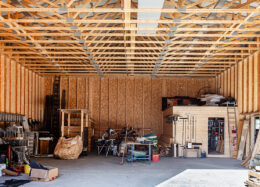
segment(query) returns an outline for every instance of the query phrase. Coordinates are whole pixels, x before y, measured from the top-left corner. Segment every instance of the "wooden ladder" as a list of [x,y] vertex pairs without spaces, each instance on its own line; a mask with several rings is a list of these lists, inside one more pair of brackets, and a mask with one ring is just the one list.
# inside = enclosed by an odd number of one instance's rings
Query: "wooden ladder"
[[[236,103],[234,106],[230,106],[230,102],[227,102],[227,115],[228,121],[227,119],[228,125],[229,142],[229,145],[230,157],[232,157],[231,145],[231,141],[235,139],[236,141],[236,145],[233,151],[238,151],[238,143],[237,126],[237,120]],[[234,137],[233,135],[234,134],[230,132],[233,130],[237,131],[236,132]]]

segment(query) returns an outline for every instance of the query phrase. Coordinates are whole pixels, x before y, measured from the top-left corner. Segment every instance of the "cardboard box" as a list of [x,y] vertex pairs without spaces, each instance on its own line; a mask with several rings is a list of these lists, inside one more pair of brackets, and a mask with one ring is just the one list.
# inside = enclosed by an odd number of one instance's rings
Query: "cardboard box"
[[58,175],[58,168],[50,167],[45,167],[49,169],[50,170],[39,169],[31,168],[30,177],[32,180],[37,181],[50,181],[56,179]]
[[197,158],[199,153],[198,154],[199,150],[197,149],[185,149],[184,152],[184,157],[189,158]]

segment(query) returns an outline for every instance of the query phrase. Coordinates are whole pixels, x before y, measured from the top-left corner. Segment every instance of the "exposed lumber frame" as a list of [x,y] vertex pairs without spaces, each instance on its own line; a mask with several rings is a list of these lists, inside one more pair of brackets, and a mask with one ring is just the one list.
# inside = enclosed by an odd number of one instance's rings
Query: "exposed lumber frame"
[[[162,61],[160,67],[156,73],[157,77],[166,76],[190,76],[213,77],[259,50],[260,42],[259,38],[260,34],[260,6],[258,0],[249,0],[244,3],[233,1],[225,1],[223,8],[213,9],[218,1],[206,0],[198,0],[194,2],[167,0],[162,9],[140,9],[134,0],[123,0],[113,1],[107,0],[95,0],[77,1],[73,0],[57,1],[43,0],[44,4],[39,1],[23,0],[19,6],[8,2],[0,1],[0,34],[1,52],[37,73],[43,75],[60,75],[64,73],[68,75],[91,75],[98,71],[109,75],[127,74],[136,75],[144,74],[151,75],[158,61]],[[157,20],[138,20],[136,14],[140,12],[161,12],[161,18]],[[155,23],[159,24],[159,28],[137,28],[136,23]],[[149,31],[154,30],[156,34],[141,34],[136,32],[139,30]],[[209,19],[209,14],[216,14],[214,18]],[[179,26],[172,34],[175,25]],[[253,8],[252,3],[259,4]],[[203,7],[203,2],[209,4]]]

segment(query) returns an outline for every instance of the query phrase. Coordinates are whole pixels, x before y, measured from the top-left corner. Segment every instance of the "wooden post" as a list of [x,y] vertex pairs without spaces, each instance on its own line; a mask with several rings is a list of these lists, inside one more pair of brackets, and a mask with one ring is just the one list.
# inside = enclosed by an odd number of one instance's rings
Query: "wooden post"
[[82,138],[83,138],[83,130],[84,116],[84,112],[85,111],[81,110],[81,129],[80,133]]
[[71,116],[69,112],[68,115],[68,120],[67,133],[69,137],[70,131],[70,118]]
[[61,135],[63,138],[64,134],[64,111],[62,111],[62,118],[61,131]]
[[89,124],[88,119],[88,113],[86,113],[85,118],[86,122],[85,123],[85,127],[89,127],[88,122]]

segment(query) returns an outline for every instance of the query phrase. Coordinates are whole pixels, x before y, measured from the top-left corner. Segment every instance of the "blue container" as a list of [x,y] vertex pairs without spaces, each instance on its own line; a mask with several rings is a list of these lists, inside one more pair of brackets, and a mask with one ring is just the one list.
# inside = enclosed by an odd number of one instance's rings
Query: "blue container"
[[202,152],[201,154],[201,158],[206,158],[206,152]]

